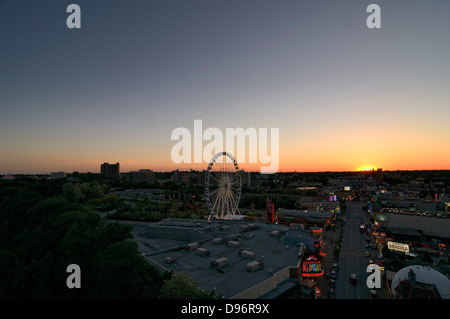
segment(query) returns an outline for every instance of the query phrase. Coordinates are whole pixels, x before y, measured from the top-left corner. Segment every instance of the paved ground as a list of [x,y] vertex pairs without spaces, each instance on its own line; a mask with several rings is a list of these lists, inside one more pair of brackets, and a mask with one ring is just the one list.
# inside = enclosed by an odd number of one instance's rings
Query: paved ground
[[[359,223],[365,219],[362,209],[363,202],[350,202],[347,207],[345,214],[339,216],[335,228],[327,231],[327,238],[324,240],[326,257],[322,259],[322,266],[326,275],[322,277],[315,279],[317,286],[322,292],[322,298],[326,299],[329,298],[330,286],[329,288],[331,268],[335,262],[339,264],[339,269],[336,280],[335,297],[339,299],[364,299],[369,297],[368,293],[368,289],[365,285],[365,268],[368,262],[368,258],[364,257],[365,249],[365,235],[359,231]],[[349,282],[350,273],[357,269],[363,281],[359,281],[360,289],[354,289]],[[300,294],[298,289],[295,289],[282,295],[282,298],[292,299],[305,298]],[[341,235],[342,231],[342,241],[341,252],[338,257],[334,255],[334,249],[337,241]]]
[[[330,229],[326,231],[326,238],[324,239],[325,245],[324,252],[328,255],[324,258],[322,258],[322,267],[324,270],[325,275],[323,277],[317,278],[315,280],[317,287],[321,289],[322,293],[322,298],[327,299],[329,298],[329,276],[333,263],[338,261],[336,257],[335,257],[333,252],[336,242],[340,235],[342,227],[341,217],[339,217],[335,228],[330,230]],[[296,288],[286,292],[279,297],[282,299],[296,299],[311,298],[308,296],[303,295],[305,294],[300,294],[300,290]]]
[[[367,268],[371,260],[375,263],[379,260],[376,257],[376,250],[366,248],[367,242],[367,237],[366,233],[361,233],[359,227],[362,222],[369,226],[369,219],[367,214],[362,209],[365,203],[361,201],[357,201],[348,203],[346,212],[343,218],[345,225],[341,227],[343,234],[343,238],[341,250],[339,257],[339,269],[336,281],[336,299],[366,299],[370,298],[370,290],[367,286],[366,281],[368,277]],[[384,280],[382,280],[382,285],[381,289],[376,289],[380,299],[389,299],[390,297]],[[357,284],[350,284],[350,274],[355,273],[358,277]],[[368,258],[364,253],[369,252],[370,256]]]
[[324,252],[328,255],[322,259],[322,266],[324,270],[325,275],[317,280],[317,286],[321,289],[322,293],[322,297],[326,299],[329,298],[329,282],[330,278],[329,278],[333,264],[333,263],[338,262],[337,257],[335,256],[333,251],[335,247],[336,243],[340,236],[342,227],[342,222],[339,217],[335,228],[327,231],[327,237],[325,240],[325,247]]
[[[339,257],[339,269],[336,281],[336,299],[365,299],[369,298],[369,289],[367,288],[366,281],[367,276],[366,269],[369,263],[370,257],[365,257],[366,247],[366,236],[364,232],[360,232],[360,224],[365,222],[365,214],[362,209],[364,202],[356,201],[358,202],[350,202],[347,206],[345,217],[345,224],[343,228],[343,238],[341,250]],[[356,284],[350,284],[350,274],[356,274],[358,278]]]

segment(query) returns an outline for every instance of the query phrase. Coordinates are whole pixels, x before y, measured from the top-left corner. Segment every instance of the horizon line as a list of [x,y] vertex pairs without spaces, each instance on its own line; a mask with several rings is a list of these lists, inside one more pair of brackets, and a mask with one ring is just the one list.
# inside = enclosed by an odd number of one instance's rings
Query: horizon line
[[[450,171],[450,168],[445,169],[441,168],[431,169],[387,169],[378,168],[378,169],[366,170],[328,170],[306,171],[289,170],[287,171],[278,171],[274,173],[262,173],[258,170],[252,170],[248,171],[243,169],[239,169],[245,172],[256,173],[263,175],[274,175],[279,173],[283,173],[287,174],[292,173],[370,173],[375,172],[379,169],[383,172],[403,172],[426,171]],[[71,172],[60,170],[56,170],[49,173],[45,172],[35,173],[0,173],[0,175],[4,176],[9,175],[49,175],[52,173],[57,173],[62,172],[68,174],[72,174],[76,173],[83,174],[101,174],[101,172],[81,171],[76,170]],[[160,170],[156,170],[148,169],[156,173],[168,173],[177,171],[184,172],[201,172],[207,170],[205,169],[200,170],[196,169],[184,169]],[[140,170],[130,170],[128,171],[118,172],[123,173],[136,172]]]

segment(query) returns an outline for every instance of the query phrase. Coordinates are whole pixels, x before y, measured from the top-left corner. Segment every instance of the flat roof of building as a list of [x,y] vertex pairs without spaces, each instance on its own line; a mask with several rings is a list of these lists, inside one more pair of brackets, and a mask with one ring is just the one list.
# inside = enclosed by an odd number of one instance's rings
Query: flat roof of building
[[[190,251],[183,248],[192,240],[180,240],[168,238],[150,238],[146,236],[144,227],[140,227],[134,234],[140,250],[149,260],[174,273],[183,272],[189,272],[192,280],[196,281],[201,289],[222,294],[224,298],[230,298],[251,287],[271,277],[277,272],[291,266],[297,266],[298,260],[299,246],[283,243],[281,238],[294,236],[311,237],[308,232],[293,229],[286,225],[269,224],[247,221],[230,221],[220,220],[216,221],[177,219],[168,219],[158,223],[148,224],[153,232],[152,237],[157,233],[153,231],[161,227],[164,237],[168,237],[168,232],[175,227],[181,230],[191,231],[192,238],[197,239],[200,247],[208,250],[211,254],[203,255],[194,250]],[[263,260],[263,268],[252,272],[246,270],[246,264],[256,260]],[[216,269],[211,267],[211,261],[226,257],[228,263],[222,268]],[[246,254],[239,255],[240,249],[249,251],[254,254],[254,258],[245,258]],[[239,247],[233,247],[226,244],[226,240],[239,242]],[[218,244],[216,238],[224,238],[224,242]],[[172,264],[165,261],[174,259]]]
[[334,213],[328,211],[322,210],[304,210],[284,209],[281,208],[276,211],[276,214],[287,215],[295,216],[316,217],[323,217],[327,218],[332,216]]
[[392,234],[403,235],[408,235],[421,236],[421,235],[417,230],[409,228],[399,227],[390,227],[391,232]]
[[391,228],[407,228],[416,230],[422,233],[431,236],[445,238],[450,238],[450,218],[425,217],[421,216],[398,214],[394,214],[390,213],[388,215],[387,227]]

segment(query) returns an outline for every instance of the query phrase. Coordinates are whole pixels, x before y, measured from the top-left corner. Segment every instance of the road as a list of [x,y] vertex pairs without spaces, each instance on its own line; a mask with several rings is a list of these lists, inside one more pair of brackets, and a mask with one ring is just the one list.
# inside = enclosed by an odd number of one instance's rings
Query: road
[[[356,201],[347,203],[346,213],[343,217],[345,220],[341,250],[339,257],[339,269],[336,280],[336,286],[335,290],[337,299],[366,299],[370,298],[369,294],[369,290],[366,285],[366,280],[368,276],[366,270],[370,257],[365,257],[366,247],[366,234],[359,231],[360,223],[365,221],[365,213],[361,210],[365,203],[361,201]],[[350,274],[356,273],[358,278],[357,285],[350,283]]]

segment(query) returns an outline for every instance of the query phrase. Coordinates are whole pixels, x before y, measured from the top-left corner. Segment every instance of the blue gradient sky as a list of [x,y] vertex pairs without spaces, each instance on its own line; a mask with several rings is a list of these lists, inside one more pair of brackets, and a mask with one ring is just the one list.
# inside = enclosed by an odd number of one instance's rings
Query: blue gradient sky
[[[332,1],[266,0],[150,0],[116,1],[0,0],[0,173],[48,173],[52,171],[99,171],[102,162],[120,162],[122,171],[149,168],[157,171],[191,167],[202,169],[207,165],[174,165],[169,154],[175,142],[170,140],[171,131],[179,126],[193,129],[194,119],[203,119],[203,127],[280,128],[280,171],[355,170],[366,166],[387,169],[450,169],[450,0],[369,1],[354,0]],[[372,2],[381,6],[382,29],[371,30],[366,27],[366,8]],[[71,3],[80,4],[82,29],[71,30],[66,27],[66,7]]]

